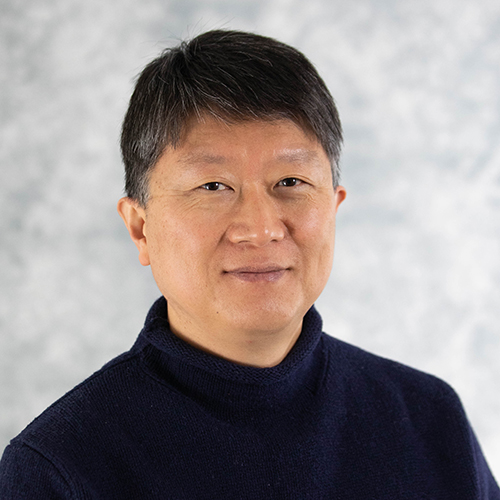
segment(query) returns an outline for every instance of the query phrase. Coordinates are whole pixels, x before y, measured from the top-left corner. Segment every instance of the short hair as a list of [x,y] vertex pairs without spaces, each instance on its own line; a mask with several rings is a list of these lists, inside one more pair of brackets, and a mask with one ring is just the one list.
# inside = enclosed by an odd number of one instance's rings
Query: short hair
[[167,146],[176,147],[179,143],[183,129],[189,119],[206,113],[230,123],[252,120],[290,119],[305,131],[314,134],[324,149],[331,163],[334,187],[338,185],[340,172],[339,159],[342,141],[342,130],[338,112],[330,92],[312,64],[303,54],[294,48],[269,37],[239,31],[213,30],[202,34],[173,48],[166,49],[160,56],[148,64],[139,76],[122,126],[121,147],[125,170],[125,190],[127,195],[145,207],[148,200],[150,174]]

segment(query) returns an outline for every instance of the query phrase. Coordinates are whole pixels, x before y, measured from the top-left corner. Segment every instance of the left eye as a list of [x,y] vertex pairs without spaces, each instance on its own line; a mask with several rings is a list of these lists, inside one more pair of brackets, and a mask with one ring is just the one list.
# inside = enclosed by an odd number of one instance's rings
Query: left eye
[[299,185],[302,181],[296,178],[286,178],[278,182],[278,186],[289,187],[293,187]]
[[218,191],[227,189],[227,187],[225,184],[218,182],[210,182],[202,185],[201,188],[210,191]]

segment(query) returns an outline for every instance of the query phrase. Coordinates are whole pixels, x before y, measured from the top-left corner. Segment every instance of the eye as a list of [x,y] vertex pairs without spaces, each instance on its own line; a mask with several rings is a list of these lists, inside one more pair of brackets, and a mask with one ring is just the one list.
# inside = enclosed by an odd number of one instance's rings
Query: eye
[[296,178],[291,177],[289,178],[285,178],[278,182],[278,186],[287,187],[294,187],[299,185],[303,182],[301,180]]
[[208,191],[219,191],[228,189],[228,188],[225,184],[218,182],[211,182],[203,184],[199,188],[204,189]]

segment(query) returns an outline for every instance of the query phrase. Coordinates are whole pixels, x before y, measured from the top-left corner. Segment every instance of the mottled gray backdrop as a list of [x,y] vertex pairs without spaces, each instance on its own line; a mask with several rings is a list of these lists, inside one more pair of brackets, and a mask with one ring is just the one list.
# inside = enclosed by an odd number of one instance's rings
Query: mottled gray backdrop
[[343,181],[349,195],[338,216],[338,241],[333,275],[318,305],[329,334],[444,378],[458,390],[494,472],[500,477],[500,114],[500,2],[496,0],[105,0],[0,0],[0,329],[0,448],[55,399],[134,342],[150,303],[159,295],[148,268],[142,268],[114,205],[122,193],[122,172],[118,144],[120,124],[137,72],[165,46],[205,30],[224,27],[251,30],[284,40],[304,51],[317,66],[337,100],[346,132]]

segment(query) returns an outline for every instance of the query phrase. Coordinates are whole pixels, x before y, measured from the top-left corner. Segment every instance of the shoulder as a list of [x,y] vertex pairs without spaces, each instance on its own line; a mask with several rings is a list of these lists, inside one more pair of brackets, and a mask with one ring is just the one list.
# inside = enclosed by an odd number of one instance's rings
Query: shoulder
[[0,495],[1,499],[28,498],[86,498],[74,474],[75,464],[82,462],[82,457],[89,456],[108,431],[110,409],[123,406],[123,400],[128,388],[137,385],[139,371],[137,365],[136,355],[131,351],[114,359],[51,405],[16,437],[11,442],[4,452],[0,464]]
[[49,498],[62,499],[80,498],[78,488],[65,471],[63,466],[57,467],[46,456],[35,449],[19,441],[14,441],[4,451],[0,465],[0,497],[4,500]]
[[396,471],[399,463],[404,464],[403,473],[414,471],[415,477],[425,471],[429,478],[440,477],[441,485],[448,484],[457,491],[475,491],[477,495],[469,498],[498,498],[498,490],[458,396],[448,384],[439,378],[394,361],[367,352],[361,349],[323,334],[322,344],[327,360],[325,391],[330,405],[337,405],[342,408],[337,420],[342,422],[342,428],[347,450],[355,448],[356,456],[362,455],[363,451],[373,458],[374,454],[383,458],[383,463],[392,465]]
[[50,455],[54,452],[54,456],[61,456],[62,450],[76,449],[82,449],[86,447],[90,436],[98,429],[104,430],[110,414],[129,404],[130,394],[140,392],[141,379],[144,375],[140,369],[136,353],[131,351],[121,355],[107,363],[99,370],[71,390],[50,406],[33,421],[16,437],[10,443],[18,452],[25,445],[41,454],[50,461],[54,458]]
[[464,410],[457,394],[449,384],[437,377],[400,363],[368,352],[362,349],[324,334],[322,339],[324,348],[328,353],[329,359],[329,377],[337,382],[342,381],[343,386],[356,400],[360,399],[366,402],[378,402],[378,406],[383,405],[391,409],[396,409],[416,418],[432,418],[436,416],[444,418],[451,413],[466,425],[466,419]]

